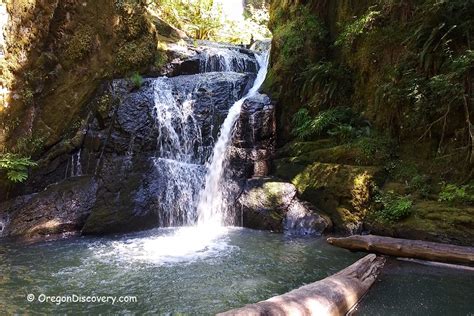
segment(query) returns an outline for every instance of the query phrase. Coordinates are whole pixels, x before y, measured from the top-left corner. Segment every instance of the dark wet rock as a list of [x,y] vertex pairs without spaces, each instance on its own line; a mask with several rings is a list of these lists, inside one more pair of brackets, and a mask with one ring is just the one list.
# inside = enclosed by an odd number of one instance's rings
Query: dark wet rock
[[96,202],[92,208],[91,213],[82,229],[82,234],[101,234],[127,232],[146,229],[157,226],[158,220],[156,213],[158,202],[154,193],[153,180],[156,175],[156,171],[151,159],[145,159],[126,157],[107,157],[104,161],[98,176],[101,184],[98,189]]
[[[176,202],[176,208],[170,211],[169,202],[163,203],[164,199],[175,200],[170,192],[181,192],[179,185],[172,184],[174,164],[157,164],[157,157],[168,158],[166,141],[170,141],[169,130],[164,124],[171,123],[180,136],[187,123],[197,126],[191,136],[184,164],[195,172],[192,196],[196,195],[202,187],[205,176],[205,162],[209,159],[222,124],[227,116],[229,108],[249,91],[256,77],[257,63],[253,52],[240,47],[202,42],[197,48],[189,42],[185,46],[172,48],[170,54],[176,59],[165,68],[175,77],[146,78],[138,88],[130,79],[118,79],[104,83],[84,107],[84,117],[63,140],[51,147],[43,157],[39,168],[33,171],[29,179],[13,197],[21,196],[2,206],[5,210],[0,213],[0,234],[31,236],[81,230],[83,234],[103,234],[135,231],[160,226],[178,225],[194,219],[185,219],[183,214],[189,214],[184,203]],[[242,108],[242,115],[237,125],[234,141],[230,149],[231,162],[226,171],[230,178],[226,182],[228,199],[234,201],[242,192],[246,179],[250,176],[267,174],[274,149],[274,131],[273,106],[267,96],[260,95],[246,101]],[[154,103],[161,98],[187,106],[181,117],[171,117],[164,123],[159,121],[158,112]],[[82,201],[64,212],[64,218],[51,209],[59,203],[57,197],[65,186],[69,187],[72,199]],[[40,214],[53,214],[46,220],[39,216],[37,224],[33,208],[25,203],[29,199],[38,199],[41,206]],[[31,229],[23,225],[29,215],[33,218]],[[90,191],[86,191],[85,179],[90,179]],[[45,204],[46,196],[50,196],[51,204]],[[226,70],[219,73],[213,70]]]
[[280,232],[284,231],[290,234],[301,235],[320,235],[331,227],[331,222],[327,217],[320,215],[310,208],[308,204],[299,200],[295,186],[290,183],[284,182],[276,178],[264,177],[260,177],[247,180],[243,192],[237,201],[237,208],[241,210],[243,221],[243,226],[251,228],[269,230]]
[[114,90],[106,90],[103,95],[115,93],[120,99],[115,108],[111,108],[101,123],[98,118],[93,122],[85,139],[85,150],[94,162],[100,184],[97,196],[97,201],[82,231],[85,234],[101,234],[133,231],[180,223],[170,223],[169,213],[160,204],[171,172],[162,165],[155,166],[153,157],[159,157],[161,149],[156,146],[159,132],[156,126],[154,103],[154,89],[171,89],[173,98],[180,102],[190,99],[193,113],[202,134],[201,150],[211,151],[213,142],[218,137],[219,127],[227,115],[228,109],[247,92],[253,81],[254,75],[234,73],[206,73],[204,74],[174,77],[167,79],[146,79],[141,88],[130,91],[124,88],[128,83],[124,80],[116,80],[113,85]]
[[229,150],[230,164],[238,173],[238,176],[247,178],[257,176],[265,176],[269,174],[270,168],[270,163],[275,151],[275,136],[276,130],[275,123],[274,106],[268,96],[262,94],[258,94],[244,102],[238,122],[233,136],[232,145]]
[[254,52],[243,47],[202,41],[195,43],[191,41],[186,41],[185,44],[172,44],[168,45],[168,51],[171,56],[171,63],[167,66],[166,75],[171,76],[189,75],[207,72],[221,72],[258,73],[258,64],[255,57]]
[[1,204],[0,207],[1,236],[5,237],[46,238],[49,236],[74,232],[78,232],[82,227],[86,219],[89,215],[95,202],[96,191],[98,186],[95,180],[90,177],[79,177],[66,180],[59,183],[48,186],[44,191],[34,194],[19,197]]

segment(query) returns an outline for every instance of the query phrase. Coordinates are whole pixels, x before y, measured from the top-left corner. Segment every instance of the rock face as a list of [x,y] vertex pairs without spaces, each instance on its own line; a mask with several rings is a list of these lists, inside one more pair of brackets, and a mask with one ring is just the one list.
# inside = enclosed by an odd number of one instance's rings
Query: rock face
[[276,140],[275,133],[275,126],[274,107],[267,95],[258,95],[245,101],[242,107],[241,114],[236,127],[230,150],[230,163],[244,178],[264,176],[268,175],[271,167],[270,163],[274,153]]
[[279,179],[266,177],[248,179],[242,193],[237,202],[237,208],[242,212],[243,226],[258,229],[263,229],[299,235],[320,235],[332,226],[329,219],[320,215],[310,208],[309,204],[302,202],[297,196],[297,192],[295,186],[290,183],[283,182]]
[[97,183],[92,177],[80,177],[69,179],[58,184],[54,184],[48,187],[42,192],[16,198],[0,205],[0,236],[8,237],[44,238],[53,235],[80,231],[91,211],[96,199]]
[[[167,79],[149,79],[137,90],[130,92],[124,89],[127,81],[117,81],[113,83],[114,91],[121,94],[117,108],[109,111],[102,127],[97,119],[85,137],[84,154],[94,167],[85,166],[88,171],[96,170],[101,183],[97,195],[97,202],[92,209],[92,213],[84,226],[83,234],[99,234],[132,231],[160,226],[177,225],[187,222],[184,214],[178,215],[178,219],[171,218],[169,207],[171,202],[168,187],[172,182],[171,176],[179,177],[184,175],[175,173],[179,165],[169,160],[155,161],[154,157],[167,157],[166,148],[160,148],[158,138],[166,131],[157,122],[156,115],[167,115],[172,112],[157,113],[155,93],[168,89],[174,99],[181,101],[190,99],[189,110],[193,113],[192,118],[200,133],[193,142],[196,148],[190,150],[190,163],[196,163],[201,152],[210,152],[220,126],[232,104],[246,93],[253,80],[253,75],[233,73],[209,73],[180,76]],[[201,168],[204,173],[204,166],[189,164],[190,168]],[[195,194],[201,189],[200,183],[196,183]],[[113,91],[107,90],[99,99],[106,95],[111,95]],[[103,143],[102,147],[94,148],[94,143]],[[179,192],[183,187],[175,187]],[[176,131],[185,134],[184,130]],[[174,204],[180,203],[175,199]],[[170,123],[174,119],[169,117]]]
[[[131,80],[119,79],[104,83],[87,104],[88,113],[77,132],[60,146],[53,146],[44,156],[39,169],[33,173],[17,194],[19,198],[1,205],[5,211],[0,212],[0,224],[5,235],[18,235],[31,236],[57,232],[81,230],[82,234],[101,234],[127,232],[161,226],[172,226],[195,223],[196,218],[191,209],[196,207],[198,194],[204,184],[206,168],[205,164],[209,159],[220,129],[230,107],[247,93],[254,82],[257,62],[252,52],[236,47],[206,44],[194,50],[194,55],[179,58],[182,64],[189,60],[198,59],[200,63],[196,74],[186,71],[181,64],[169,65],[164,69],[172,69],[172,77],[149,78],[137,83]],[[274,107],[266,95],[259,95],[243,103],[240,119],[237,124],[229,153],[232,159],[227,169],[229,178],[228,198],[234,198],[242,192],[242,185],[248,177],[268,174],[269,162],[273,154],[275,138]],[[39,208],[36,216],[40,219],[49,218],[49,223],[32,223],[32,227],[23,227],[22,221],[32,215],[31,210],[23,208],[23,201],[48,187],[47,192],[52,192],[52,183],[57,183],[56,187],[73,187],[83,183],[76,179],[93,178],[93,190],[88,193],[86,207],[71,208],[71,214],[64,212],[71,219],[66,221],[51,206]],[[16,217],[10,214],[24,214]],[[72,188],[73,193],[80,188]]]
[[230,71],[242,73],[256,73],[258,70],[258,64],[254,57],[254,52],[245,48],[199,40],[195,43],[189,39],[186,46],[175,44],[169,45],[169,50],[173,52],[172,62],[168,65],[166,75],[170,76],[185,75],[189,75],[207,72],[213,72]]

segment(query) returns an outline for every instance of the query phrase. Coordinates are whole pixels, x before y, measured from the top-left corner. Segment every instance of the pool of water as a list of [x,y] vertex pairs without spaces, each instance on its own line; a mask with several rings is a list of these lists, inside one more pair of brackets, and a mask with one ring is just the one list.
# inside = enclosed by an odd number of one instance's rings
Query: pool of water
[[[99,313],[144,314],[212,314],[268,298],[335,273],[363,256],[327,245],[323,239],[287,237],[283,235],[237,228],[214,230],[183,228],[179,229],[158,229],[140,233],[121,236],[96,238],[84,237],[27,245],[0,241],[0,314],[29,313],[72,313],[95,314]],[[359,315],[392,314],[417,315],[442,313],[452,315],[464,315],[474,311],[472,307],[474,287],[474,273],[461,273],[443,269],[434,270],[408,263],[392,263],[355,313]],[[137,302],[104,302],[38,302],[49,297],[57,297],[61,300],[91,297],[97,296],[123,297],[128,296],[136,297]],[[33,302],[27,302],[28,294],[34,294]]]

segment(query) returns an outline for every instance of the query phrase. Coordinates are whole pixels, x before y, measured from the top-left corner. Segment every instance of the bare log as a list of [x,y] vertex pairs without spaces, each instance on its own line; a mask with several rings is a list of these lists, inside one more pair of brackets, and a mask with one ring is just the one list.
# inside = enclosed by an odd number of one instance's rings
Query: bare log
[[270,315],[274,316],[293,315],[297,316],[316,315],[345,315],[360,300],[375,281],[385,262],[384,258],[372,254],[366,256],[343,270],[331,276],[324,279],[301,287],[285,294],[268,299],[268,300],[248,305],[242,308],[232,310],[218,315],[224,316],[237,315],[247,316],[254,315]]
[[393,256],[399,257],[414,258],[425,260],[442,262],[455,263],[474,264],[474,247],[466,247],[454,245],[416,240],[412,240],[395,238],[372,235],[353,235],[353,236],[341,238],[328,238],[328,243],[338,247],[345,248],[354,251],[364,251]]

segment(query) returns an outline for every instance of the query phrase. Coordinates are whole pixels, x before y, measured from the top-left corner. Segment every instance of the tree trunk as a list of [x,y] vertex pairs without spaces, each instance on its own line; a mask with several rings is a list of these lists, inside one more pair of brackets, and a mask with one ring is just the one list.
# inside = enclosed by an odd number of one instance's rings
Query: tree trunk
[[287,315],[303,316],[310,315],[345,315],[363,296],[375,281],[385,262],[384,258],[372,254],[366,256],[343,270],[331,276],[319,281],[304,286],[282,295],[271,298],[267,300],[229,311],[218,315],[224,316],[237,315],[247,316],[252,315],[270,315],[274,316]]
[[362,236],[358,235],[341,238],[328,238],[328,243],[338,247],[344,248],[355,251],[364,251],[400,257],[414,258],[432,261],[470,264],[474,264],[474,247],[465,247],[447,244],[414,240],[402,239],[370,235]]

